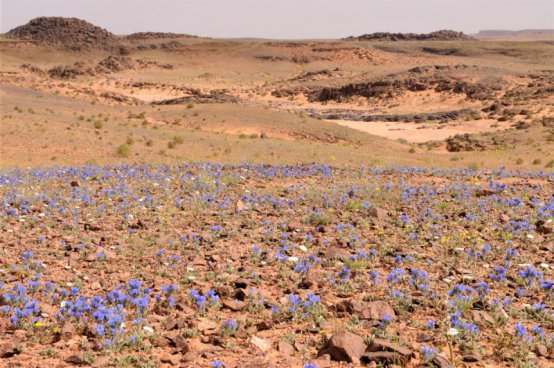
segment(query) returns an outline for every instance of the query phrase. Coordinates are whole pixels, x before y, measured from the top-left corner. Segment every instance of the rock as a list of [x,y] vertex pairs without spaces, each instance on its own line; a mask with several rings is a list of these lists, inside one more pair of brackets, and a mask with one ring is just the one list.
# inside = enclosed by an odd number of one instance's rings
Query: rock
[[299,288],[304,289],[316,290],[319,286],[320,283],[318,278],[316,276],[312,274],[308,274],[308,275],[304,277],[298,286]]
[[386,316],[395,317],[395,313],[393,308],[387,302],[383,301],[376,301],[365,304],[364,308],[360,317],[364,319],[373,320],[382,320]]
[[[450,152],[475,151],[484,151],[493,144],[488,141],[481,136],[466,134],[457,134],[452,137],[449,137],[446,141],[446,149]],[[487,192],[487,189],[483,190]]]
[[488,323],[492,325],[496,322],[495,321],[493,317],[488,313],[484,311],[480,310],[472,310],[471,312],[472,318],[475,323],[480,324]]
[[546,357],[548,354],[548,350],[546,346],[544,344],[540,343],[536,345],[535,351],[538,356],[541,356]]
[[234,292],[232,296],[235,300],[244,301],[248,296],[248,294],[246,290],[242,288],[237,288]]
[[234,280],[233,285],[234,283],[235,288],[239,289],[243,289],[243,290],[247,288],[251,281],[247,279],[241,278],[237,278],[239,279]]
[[188,345],[187,341],[182,334],[177,334],[172,340],[175,347],[179,349],[181,351],[188,351]]
[[504,320],[510,319],[509,318],[509,316],[502,306],[500,306],[498,310],[498,318]]
[[12,342],[7,342],[0,345],[0,358],[9,358],[19,354],[19,351],[17,346],[16,343]]
[[325,258],[329,260],[348,260],[350,257],[350,253],[345,250],[336,247],[332,247],[327,250],[325,254]]
[[466,351],[468,352],[464,352],[462,356],[462,360],[466,362],[477,362],[481,360],[482,358],[482,354],[477,351]]
[[518,122],[512,125],[515,129],[520,130],[522,130],[527,129],[531,127],[531,124],[527,122],[523,121],[518,121]]
[[330,368],[331,366],[331,358],[329,354],[325,354],[323,355],[314,361],[318,368]]
[[156,347],[163,348],[169,346],[169,340],[166,338],[162,336],[158,335],[154,335],[152,341],[153,346]]
[[246,209],[246,205],[245,204],[242,200],[238,200],[236,204],[236,210],[237,212],[241,212],[245,210]]
[[408,348],[402,346],[398,344],[382,339],[374,339],[369,347],[367,348],[368,352],[380,352],[384,351],[393,352],[397,353],[407,359],[412,357],[414,355],[412,351]]
[[385,364],[386,366],[390,366],[394,364],[400,364],[404,367],[409,359],[395,352],[383,351],[378,352],[367,352],[361,356],[361,362],[365,364],[370,363],[374,363]]
[[385,316],[395,317],[394,309],[386,301],[377,301],[366,303],[355,300],[349,300],[338,303],[335,307],[338,315],[342,315],[346,313],[357,316],[362,319],[369,320],[375,320],[379,321],[383,320]]
[[450,368],[452,367],[449,361],[444,357],[440,355],[435,355],[432,360],[432,364],[438,368]]
[[292,221],[287,224],[288,231],[300,231],[302,225],[300,221]]
[[552,234],[554,233],[554,222],[546,222],[543,220],[538,220],[535,225],[537,233],[545,235]]
[[281,353],[286,356],[290,356],[294,354],[294,347],[290,344],[284,341],[279,341],[277,345],[277,350]]
[[378,207],[370,207],[368,210],[368,215],[371,217],[375,218],[380,221],[382,221],[388,218],[388,214],[387,211]]
[[180,359],[178,355],[172,355],[168,353],[165,353],[160,357],[160,361],[163,363],[170,364],[174,366],[179,365]]
[[173,316],[168,316],[162,323],[163,330],[164,329],[168,331],[178,328],[177,321]]
[[196,326],[197,330],[201,331],[202,333],[206,334],[217,329],[218,327],[217,323],[208,319],[204,318],[201,318],[197,321]]
[[354,314],[358,315],[362,314],[362,313],[364,309],[364,303],[357,300],[345,300],[338,303],[334,306],[334,308],[338,315],[342,317],[345,314]]
[[264,352],[270,351],[272,347],[270,342],[264,339],[260,338],[256,336],[252,336],[249,341],[250,344],[254,346],[261,351]]
[[244,302],[239,300],[227,298],[223,298],[221,301],[223,307],[232,311],[239,311],[243,310],[246,306]]
[[193,362],[196,358],[198,354],[199,353],[191,351],[189,352],[188,352],[182,356],[181,361],[186,363],[191,362]]
[[[102,229],[101,227],[95,224],[91,224],[87,223],[85,224],[84,225],[84,230],[87,231],[91,231],[95,232],[103,230]],[[96,258],[92,259],[95,260],[96,260]]]
[[346,331],[342,331],[333,335],[322,349],[317,353],[320,357],[325,354],[329,354],[333,360],[351,362],[356,364],[360,362],[360,358],[364,353],[367,347],[362,337],[353,333]]
[[263,359],[257,358],[245,357],[247,358],[244,358],[238,362],[237,367],[246,368],[275,368],[275,365]]
[[68,357],[64,360],[64,361],[69,364],[76,365],[83,365],[86,363],[80,356],[76,355],[72,355]]
[[62,328],[60,332],[62,340],[67,341],[71,339],[76,333],[76,331],[75,326],[71,323],[65,323]]

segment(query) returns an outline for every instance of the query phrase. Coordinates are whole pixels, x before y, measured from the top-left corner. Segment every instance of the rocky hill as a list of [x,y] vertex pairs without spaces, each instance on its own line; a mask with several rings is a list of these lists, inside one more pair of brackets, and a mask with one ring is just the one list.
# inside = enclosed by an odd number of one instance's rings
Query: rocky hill
[[440,30],[426,34],[406,33],[396,33],[382,32],[367,34],[356,37],[352,36],[345,39],[349,40],[392,41],[424,41],[435,40],[439,41],[454,40],[474,40],[474,38],[463,33],[451,30]]
[[41,17],[30,20],[27,24],[15,28],[6,33],[7,37],[38,42],[51,45],[59,45],[65,48],[74,50],[95,49],[115,49],[119,47],[117,37],[108,31],[83,20],[75,18],[53,17]]

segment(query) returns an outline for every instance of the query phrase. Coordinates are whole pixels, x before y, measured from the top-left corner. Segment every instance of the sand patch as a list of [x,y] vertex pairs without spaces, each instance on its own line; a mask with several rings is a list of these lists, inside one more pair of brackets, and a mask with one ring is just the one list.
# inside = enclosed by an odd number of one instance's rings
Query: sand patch
[[401,139],[414,143],[422,143],[437,140],[444,140],[457,134],[491,132],[506,129],[509,125],[505,123],[494,127],[490,126],[496,121],[489,120],[469,121],[442,124],[436,123],[415,123],[393,122],[369,122],[357,121],[335,120],[328,120],[334,123],[374,135],[383,137],[394,140]]

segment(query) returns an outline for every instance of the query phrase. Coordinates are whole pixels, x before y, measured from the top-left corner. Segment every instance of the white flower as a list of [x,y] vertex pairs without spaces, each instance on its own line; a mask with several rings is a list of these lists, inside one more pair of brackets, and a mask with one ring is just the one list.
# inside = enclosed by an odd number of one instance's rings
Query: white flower
[[147,333],[151,335],[152,334],[154,334],[154,330],[153,327],[147,326],[143,326],[143,330],[147,332]]
[[290,262],[294,263],[298,262],[299,258],[294,256],[291,256],[290,258],[289,256],[287,260]]
[[451,328],[447,331],[447,335],[450,336],[455,336],[459,334],[459,331],[455,328]]
[[307,252],[308,250],[306,246],[302,245],[298,248],[304,252]]

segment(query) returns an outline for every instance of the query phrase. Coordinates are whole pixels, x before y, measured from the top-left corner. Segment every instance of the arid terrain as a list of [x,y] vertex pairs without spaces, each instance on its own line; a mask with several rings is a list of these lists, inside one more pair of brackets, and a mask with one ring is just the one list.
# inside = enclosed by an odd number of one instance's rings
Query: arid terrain
[[550,31],[485,31],[473,36],[446,30],[429,33],[374,33],[329,40],[214,39],[183,34],[146,32],[119,36],[79,19],[42,17],[0,35],[0,367],[216,367],[237,368],[288,367],[554,367],[554,37]]
[[485,41],[447,30],[426,35],[381,33],[324,41],[221,40],[174,34],[142,33],[119,37],[83,21],[41,17],[4,35],[0,43],[2,55],[0,86],[2,108],[1,151],[3,168],[88,163],[175,163],[191,161],[287,163],[368,164],[383,166],[470,167],[479,168],[550,169],[553,165],[554,39],[534,41]]

